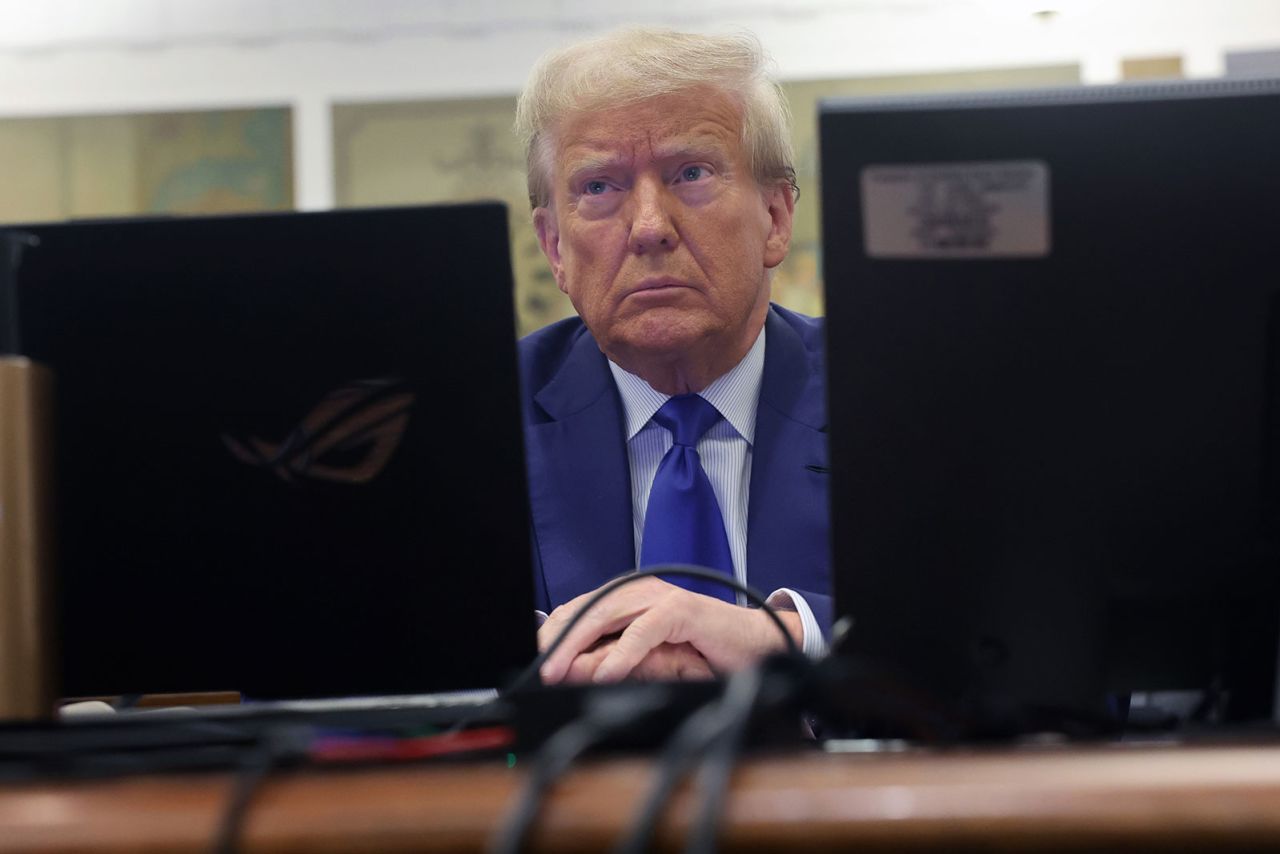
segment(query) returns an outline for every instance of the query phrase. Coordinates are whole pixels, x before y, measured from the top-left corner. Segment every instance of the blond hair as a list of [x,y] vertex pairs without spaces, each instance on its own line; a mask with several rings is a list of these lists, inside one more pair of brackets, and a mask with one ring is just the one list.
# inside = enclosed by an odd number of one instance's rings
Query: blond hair
[[754,35],[706,36],[661,29],[629,28],[593,38],[547,54],[536,65],[517,102],[516,131],[525,148],[530,202],[535,209],[550,202],[555,130],[565,118],[573,114],[628,105],[664,95],[710,86],[724,93],[737,103],[742,113],[742,139],[752,173],[762,188],[784,182],[796,193],[788,105],[779,87],[767,74],[768,57]]

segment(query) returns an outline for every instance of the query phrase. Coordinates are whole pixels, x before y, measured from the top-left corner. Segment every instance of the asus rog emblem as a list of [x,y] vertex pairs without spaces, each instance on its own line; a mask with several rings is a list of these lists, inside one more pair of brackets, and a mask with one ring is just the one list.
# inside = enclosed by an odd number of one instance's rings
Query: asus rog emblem
[[234,457],[244,463],[270,470],[289,484],[300,478],[355,484],[368,483],[383,470],[403,438],[415,396],[404,389],[401,381],[393,379],[375,379],[354,382],[329,393],[283,441],[276,443],[254,437],[241,441],[224,433],[220,438]]

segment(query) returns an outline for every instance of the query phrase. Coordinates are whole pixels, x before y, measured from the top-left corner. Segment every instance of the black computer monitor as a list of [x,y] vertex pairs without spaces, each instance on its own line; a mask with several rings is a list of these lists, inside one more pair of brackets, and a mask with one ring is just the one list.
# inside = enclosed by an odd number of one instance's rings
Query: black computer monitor
[[1129,692],[1204,690],[1217,710],[1235,719],[1268,718],[1273,708],[1280,586],[1280,82],[1257,80],[1168,83],[823,103],[820,118],[824,257],[828,331],[835,583],[838,612],[853,619],[844,651],[886,663],[935,695],[961,705],[1109,714]]
[[21,228],[40,242],[26,250],[18,275],[24,351],[56,372],[56,531],[62,688],[67,696],[229,690],[257,698],[333,697],[495,687],[534,657],[535,647],[525,474],[518,404],[513,296],[505,209],[498,203],[416,208],[56,224]]

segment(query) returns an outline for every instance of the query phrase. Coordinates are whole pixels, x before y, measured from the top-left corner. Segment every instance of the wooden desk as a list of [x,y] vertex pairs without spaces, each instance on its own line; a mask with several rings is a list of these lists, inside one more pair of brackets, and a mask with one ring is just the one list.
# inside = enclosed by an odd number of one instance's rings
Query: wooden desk
[[[723,835],[725,849],[797,847],[917,848],[1084,849],[1103,845],[1168,849],[1280,846],[1280,748],[1116,748],[846,756],[812,755],[747,760],[734,778]],[[247,817],[245,850],[309,852],[352,850],[387,852],[477,849],[506,810],[524,772],[499,765],[437,766],[279,772],[264,783]],[[231,775],[172,776],[0,788],[0,851],[206,851],[230,790]],[[590,762],[568,775],[549,800],[533,840],[541,850],[578,851],[606,849],[630,817],[653,766],[645,759]],[[697,801],[683,790],[665,819],[658,837],[670,845],[681,839]]]

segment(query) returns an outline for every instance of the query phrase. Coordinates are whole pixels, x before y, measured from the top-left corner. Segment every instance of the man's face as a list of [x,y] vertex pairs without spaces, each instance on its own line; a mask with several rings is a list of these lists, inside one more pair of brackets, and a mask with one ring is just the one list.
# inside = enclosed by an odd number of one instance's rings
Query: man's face
[[625,368],[641,374],[645,366],[689,359],[714,359],[717,354],[734,353],[739,359],[754,340],[767,313],[769,290],[767,271],[785,258],[791,233],[792,198],[785,184],[762,190],[751,174],[741,140],[741,111],[722,92],[699,88],[620,108],[570,116],[555,133],[551,205],[535,210],[535,226],[558,283],[606,354]]

